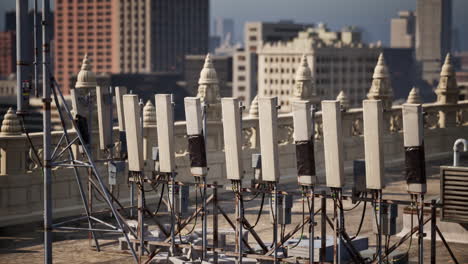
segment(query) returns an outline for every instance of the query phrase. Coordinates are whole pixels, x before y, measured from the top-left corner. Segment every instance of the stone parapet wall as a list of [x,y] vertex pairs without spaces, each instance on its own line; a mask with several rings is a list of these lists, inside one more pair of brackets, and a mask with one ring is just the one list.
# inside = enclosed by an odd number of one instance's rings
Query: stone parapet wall
[[[24,134],[8,136],[0,135],[0,226],[41,221],[43,210],[43,181],[41,169],[33,162],[34,157]],[[457,104],[425,104],[425,147],[427,159],[452,153],[452,145],[455,140],[468,134],[468,101],[462,101]],[[52,191],[55,218],[82,214],[84,212],[74,174],[71,168],[59,168],[53,170],[53,186]],[[364,158],[362,108],[343,111],[343,130],[346,168],[351,168],[353,160]],[[296,181],[295,165],[296,167],[293,133],[292,115],[284,114],[279,117],[278,126],[281,178],[280,183],[292,182]],[[385,161],[388,166],[404,161],[401,106],[394,106],[383,114],[386,121],[384,145],[385,153]],[[207,125],[208,137],[207,143],[209,167],[208,182],[216,181],[221,184],[226,183],[222,125],[222,121],[210,120]],[[252,179],[251,154],[260,152],[259,145],[258,118],[246,117],[243,121],[243,154],[246,184]],[[177,180],[194,182],[190,172],[184,120],[175,123],[175,131],[177,174]],[[321,112],[317,112],[315,122],[315,153],[317,170],[320,184],[325,184],[324,175],[323,138]],[[146,150],[157,144],[155,125],[146,125],[144,129]],[[115,187],[115,194],[124,205],[128,205],[129,186],[125,183]],[[31,133],[31,139],[42,160],[42,133]],[[98,167],[104,182],[108,182],[107,169],[104,163],[99,163]],[[53,131],[52,142],[57,143],[62,135],[61,131]],[[86,185],[87,173],[86,169],[80,169],[81,180]],[[98,149],[98,135],[94,134],[93,150]],[[104,158],[102,151],[94,151],[94,156],[98,159]],[[95,201],[95,209],[98,210],[103,207],[101,202]],[[116,142],[118,137],[117,128],[115,128],[114,138]],[[150,195],[146,200],[155,201]],[[71,137],[76,133],[70,131]],[[150,172],[149,164],[146,173]],[[347,180],[348,186],[353,183]]]

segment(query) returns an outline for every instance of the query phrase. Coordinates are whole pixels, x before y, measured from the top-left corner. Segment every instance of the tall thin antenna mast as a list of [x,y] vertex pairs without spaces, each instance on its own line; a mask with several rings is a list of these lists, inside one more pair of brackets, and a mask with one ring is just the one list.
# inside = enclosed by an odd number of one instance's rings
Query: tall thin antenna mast
[[39,86],[38,88],[39,80],[38,82],[39,74],[38,60],[39,58],[38,33],[38,22],[37,24],[38,16],[38,0],[34,0],[34,13],[33,17],[34,21],[34,37],[33,35],[34,41],[34,88],[35,98],[39,97]]
[[28,0],[17,0],[16,3],[16,50],[17,80],[17,114],[20,114],[26,110],[29,98],[29,84],[27,80],[27,75],[29,59],[27,49],[28,44],[25,38],[27,36],[27,32],[26,28],[28,12]]
[[49,11],[49,0],[42,0],[42,62],[43,66],[42,70],[43,86],[43,144],[44,160],[43,164],[44,166],[43,170],[44,184],[44,263],[51,264],[52,262],[52,196],[51,189],[52,185],[51,172],[51,99],[51,88],[49,85],[48,73],[49,57],[49,39],[47,33],[47,19]]

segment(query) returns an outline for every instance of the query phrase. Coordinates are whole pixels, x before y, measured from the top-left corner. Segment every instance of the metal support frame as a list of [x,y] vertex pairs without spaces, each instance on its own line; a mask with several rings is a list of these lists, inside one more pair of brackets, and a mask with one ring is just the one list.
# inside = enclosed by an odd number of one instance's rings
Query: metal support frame
[[314,242],[315,238],[314,231],[315,226],[314,213],[315,209],[314,199],[315,201],[314,192],[314,187],[310,187],[311,200],[311,204],[309,210],[310,223],[309,226],[309,258],[310,262],[314,262],[315,257],[314,256]]
[[[47,23],[46,19],[49,11],[49,1],[45,0],[43,3],[43,75],[43,126],[44,166],[43,170],[44,176],[44,245],[45,249],[44,260],[45,263],[52,263],[52,230],[76,230],[89,231],[94,240],[98,251],[99,247],[95,232],[117,232],[123,234],[130,248],[135,261],[138,261],[134,248],[132,247],[127,232],[133,233],[130,227],[125,223],[124,219],[114,206],[114,199],[103,182],[95,165],[95,161],[92,159],[91,152],[85,144],[75,121],[72,117],[71,112],[57,84],[51,74],[49,65],[47,29]],[[53,224],[52,203],[51,189],[53,184],[51,174],[52,167],[58,166],[64,166],[73,168],[86,214],[85,218],[88,222],[88,228],[72,227],[63,226],[64,222],[57,224]],[[117,223],[117,227],[109,224],[91,215],[91,211],[80,178],[78,170],[79,167],[87,167],[91,171],[89,180],[91,188],[96,188],[111,211]],[[54,101],[58,110],[64,135],[63,135],[58,143],[53,150],[51,139],[51,91],[54,96]],[[71,147],[75,141],[82,146],[84,161],[75,160]],[[71,140],[68,134],[64,119],[69,119],[78,138]],[[54,162],[66,151],[64,150],[68,150],[69,156],[69,160],[63,161],[59,163]],[[94,228],[93,221],[106,226],[111,229]],[[55,156],[51,153],[56,153],[60,147],[65,148]],[[83,220],[80,218],[74,219],[74,221]],[[98,182],[93,182],[95,178]],[[63,141],[66,145],[62,146]]]
[[420,212],[420,216],[418,212],[418,228],[419,226],[418,235],[418,244],[419,248],[418,255],[418,263],[420,264],[424,264],[424,235],[425,237],[424,230],[424,223],[423,225],[424,217],[424,194],[421,194],[417,196],[419,196]]
[[382,252],[382,243],[383,227],[382,222],[383,224],[383,216],[382,212],[383,208],[383,203],[382,190],[376,190],[375,194],[375,210],[377,213],[377,219],[376,223],[378,232],[377,237],[377,244],[376,248],[377,260],[378,264],[383,263]]
[[52,182],[50,161],[51,155],[51,90],[49,84],[47,70],[49,63],[49,43],[47,35],[48,31],[47,24],[47,15],[49,12],[49,0],[42,0],[42,42],[43,48],[42,47],[43,56],[42,58],[43,70],[43,143],[44,163],[43,171],[44,183],[43,185],[44,191],[44,263],[52,264],[52,194],[51,189]]
[[242,264],[243,252],[243,236],[242,232],[243,222],[243,218],[242,197],[241,191],[242,187],[242,183],[240,179],[239,181],[233,181],[232,185],[235,185],[235,197],[236,197],[235,201],[236,205],[236,253],[237,251],[236,263]]
[[169,186],[169,194],[168,194],[171,198],[169,202],[170,206],[170,214],[171,224],[170,235],[171,243],[170,252],[171,256],[175,256],[175,234],[176,236],[175,227],[175,210],[174,206],[175,196],[175,173],[173,172],[169,174],[170,179]]
[[278,230],[277,232],[278,226],[278,200],[277,183],[275,182],[274,181],[273,186],[272,200],[274,200],[274,208],[273,227],[273,234],[274,238],[273,239],[274,259],[274,264],[277,264],[278,262],[278,253],[276,245],[277,245],[278,235]]
[[[207,260],[207,254],[206,256],[207,250],[207,223],[208,211],[206,207],[207,188],[206,187],[206,174],[201,177],[202,179],[202,233],[202,245],[203,249],[202,256],[202,260]],[[207,109],[208,105],[204,102],[202,106],[202,114],[203,118],[202,121],[203,131],[203,135],[205,143],[205,149],[208,149],[206,148],[207,142]]]

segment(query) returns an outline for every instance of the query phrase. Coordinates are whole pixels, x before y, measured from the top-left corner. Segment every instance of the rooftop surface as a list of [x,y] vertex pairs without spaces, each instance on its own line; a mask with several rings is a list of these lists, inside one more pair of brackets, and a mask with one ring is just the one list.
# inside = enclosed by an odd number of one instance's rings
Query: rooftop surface
[[[97,252],[89,246],[86,232],[61,232],[54,234],[53,253],[54,263],[132,263],[133,259],[130,254],[118,250],[117,237],[107,236],[101,240],[102,246],[102,252]],[[43,253],[41,223],[36,224],[8,227],[0,229],[0,263],[43,263]],[[406,184],[402,177],[403,166],[387,168],[386,173],[388,184],[384,191],[384,198],[401,199],[410,200],[406,191]],[[439,193],[439,165],[451,165],[451,159],[426,162],[428,179],[428,190],[425,201],[435,198]],[[355,210],[345,212],[345,217],[346,230],[351,236],[355,233],[360,221],[363,205],[361,203]],[[267,244],[272,238],[271,226],[268,211],[268,207],[264,206],[263,214],[258,225],[255,229]],[[375,247],[375,237],[372,232],[372,208],[368,203],[363,227],[360,236],[368,236],[370,248]],[[256,219],[261,199],[257,198],[253,201],[245,203],[246,208],[245,213],[249,222],[253,224]],[[466,250],[467,244],[461,244],[449,243],[459,263],[468,263],[468,254]],[[294,225],[302,220],[302,210],[301,197],[295,198],[293,213],[293,224],[286,227],[286,232],[292,229]],[[437,242],[437,263],[454,263],[451,259],[449,254],[441,242]],[[223,195],[221,205],[233,220],[234,218],[234,206],[230,195]],[[417,263],[417,241],[414,237],[409,253],[411,263]],[[429,241],[425,241],[425,263],[430,263],[430,246]],[[398,230],[401,230],[402,223],[403,207],[399,205]],[[219,221],[220,228],[229,228],[225,220],[220,216]],[[292,190],[296,188],[295,184],[282,185],[280,189]],[[332,216],[332,201],[328,201],[327,206],[328,215]],[[408,249],[409,240],[399,248],[403,252]],[[354,206],[348,201],[344,201],[344,208],[350,208]],[[392,236],[391,240],[392,244],[400,239]],[[201,228],[201,221],[197,221],[197,228]],[[316,227],[316,235],[319,234],[319,227]],[[320,201],[316,199],[316,210]],[[211,227],[211,216],[207,226]],[[332,235],[331,231],[328,227],[327,234]],[[254,239],[249,239],[249,243],[254,243]],[[300,234],[300,230],[295,237],[296,239]],[[188,230],[193,226],[188,225]],[[156,227],[150,226],[150,230]]]

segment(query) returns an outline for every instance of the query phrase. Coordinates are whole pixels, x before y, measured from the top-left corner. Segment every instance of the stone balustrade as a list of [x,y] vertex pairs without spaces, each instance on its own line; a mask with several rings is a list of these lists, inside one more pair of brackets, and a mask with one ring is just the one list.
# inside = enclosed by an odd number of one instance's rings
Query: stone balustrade
[[[25,134],[0,134],[0,226],[37,221],[42,219],[43,198],[42,173]],[[456,104],[424,104],[425,119],[425,139],[426,159],[447,157],[451,154],[453,141],[468,134],[468,101],[461,101]],[[53,173],[53,183],[54,217],[62,217],[83,213],[78,188],[71,168],[54,168]],[[354,108],[343,111],[343,129],[345,156],[345,167],[350,170],[353,160],[364,158],[362,109]],[[394,106],[383,114],[386,121],[384,145],[386,165],[390,166],[401,163],[404,159],[402,128],[403,130],[401,106]],[[295,165],[296,167],[292,115],[284,114],[279,116],[278,126],[281,178],[280,183],[296,181]],[[207,124],[208,137],[207,144],[209,168],[208,182],[216,181],[226,183],[223,147],[222,120],[209,120]],[[260,152],[259,141],[258,117],[246,116],[243,120],[243,154],[246,183],[252,179],[251,154]],[[181,181],[193,181],[189,167],[185,121],[175,122],[175,133],[177,172],[177,179]],[[323,138],[321,112],[317,112],[315,119],[315,153],[317,170],[320,184],[324,184],[324,175]],[[144,128],[146,160],[151,158],[151,148],[156,145],[156,123],[146,122]],[[128,204],[128,184],[121,184],[115,188],[115,194],[124,204]],[[42,160],[42,133],[31,133],[30,138]],[[98,134],[93,135],[93,156],[98,159],[106,157],[98,148]],[[107,170],[104,163],[97,163],[102,179],[107,183]],[[63,133],[55,130],[52,134],[52,142],[56,145]],[[87,173],[86,169],[80,169],[81,181],[86,183]],[[95,201],[95,209],[102,208],[102,203]],[[114,135],[116,143],[118,138],[117,127]],[[74,131],[69,131],[71,138],[75,135]],[[147,165],[147,174],[152,169]],[[147,198],[151,202],[151,195]],[[66,152],[63,158],[68,157]],[[353,181],[347,181],[350,185]]]

